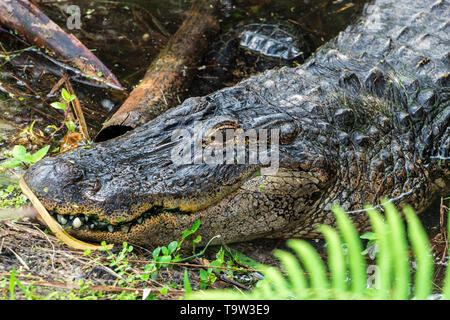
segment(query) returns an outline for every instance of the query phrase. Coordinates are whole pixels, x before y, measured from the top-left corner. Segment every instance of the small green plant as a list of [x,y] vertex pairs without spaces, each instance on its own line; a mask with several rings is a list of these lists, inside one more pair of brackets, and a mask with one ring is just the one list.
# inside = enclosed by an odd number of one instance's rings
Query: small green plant
[[32,286],[28,287],[24,286],[16,277],[16,273],[15,266],[14,266],[10,274],[9,281],[9,295],[10,295],[9,299],[11,300],[15,300],[15,289],[16,285],[21,289],[24,294],[26,298],[30,300],[34,298],[34,296],[32,292],[33,287]]
[[[360,238],[353,223],[341,208],[336,207],[332,209],[336,219],[337,229],[323,224],[319,229],[326,241],[328,256],[327,267],[312,245],[305,241],[294,239],[287,241],[287,245],[295,254],[277,249],[274,254],[281,262],[285,275],[278,268],[263,266],[264,280],[259,281],[253,290],[244,293],[231,290],[208,290],[202,293],[191,292],[186,294],[186,299],[390,299],[428,299],[433,291],[432,277],[434,270],[433,258],[427,236],[418,218],[409,206],[403,210],[406,224],[392,203],[384,202],[385,217],[373,208],[366,208],[372,226],[373,234],[366,234],[365,238],[378,246],[374,279],[367,277],[367,267]],[[450,299],[450,272],[448,268],[441,295],[443,299]],[[416,266],[414,272],[411,266],[410,251]],[[370,279],[375,285],[368,285]]]
[[[180,252],[181,246],[185,240],[191,238],[195,233],[198,229],[200,225],[200,220],[196,220],[191,228],[191,229],[183,231],[180,241],[173,241],[166,246],[158,247],[153,250],[152,256],[155,262],[150,264],[146,266],[147,270],[158,270],[162,267],[167,267],[170,263],[177,262],[182,260],[181,256]],[[201,236],[197,236],[197,237],[193,239],[193,253],[195,256],[195,245],[201,241]],[[156,277],[156,273],[152,275]],[[187,258],[183,260],[189,259]]]
[[52,128],[56,130],[51,134],[54,134],[59,131],[64,127],[64,125],[67,127],[68,131],[72,133],[75,132],[75,125],[73,121],[69,119],[68,121],[67,117],[68,119],[69,109],[69,105],[72,101],[76,99],[76,95],[70,94],[64,87],[61,91],[62,102],[54,102],[50,104],[55,109],[64,111],[64,120],[62,125],[58,128],[54,126],[49,126],[46,128]]
[[13,185],[9,185],[4,189],[0,189],[0,208],[9,208],[14,207],[18,208],[22,206],[26,201],[24,197],[20,191]]
[[50,104],[53,108],[60,110],[67,111],[69,103],[76,99],[76,96],[74,95],[69,94],[65,88],[64,87],[61,91],[61,97],[63,98],[63,102],[54,102]]
[[373,232],[368,232],[360,236],[361,239],[368,240],[366,248],[362,253],[363,255],[367,255],[373,260],[374,260],[378,252],[378,244],[376,236],[377,235]]
[[[182,243],[187,239],[191,238],[196,232],[198,229],[200,225],[200,220],[196,220],[190,230],[184,230],[182,234],[182,238],[180,242],[177,247],[177,250],[181,247]],[[202,239],[200,235],[199,235],[191,241],[193,241],[193,254],[195,254],[195,248],[196,246],[201,240]]]
[[13,149],[11,153],[11,159],[8,160],[1,163],[0,166],[7,168],[17,167],[22,166],[29,167],[35,163],[43,158],[47,153],[50,147],[51,146],[46,146],[37,151],[33,154],[29,153],[24,146],[20,145],[16,145]]
[[[115,272],[121,277],[118,283],[121,285],[135,281],[136,277],[132,271],[128,260],[128,256],[133,250],[133,246],[129,245],[127,242],[123,242],[122,246],[122,250],[116,254],[108,251],[107,247],[105,242],[102,242],[104,249],[102,249],[108,253],[107,259],[109,262],[108,266],[112,267]],[[89,252],[85,252],[84,254],[89,254]]]

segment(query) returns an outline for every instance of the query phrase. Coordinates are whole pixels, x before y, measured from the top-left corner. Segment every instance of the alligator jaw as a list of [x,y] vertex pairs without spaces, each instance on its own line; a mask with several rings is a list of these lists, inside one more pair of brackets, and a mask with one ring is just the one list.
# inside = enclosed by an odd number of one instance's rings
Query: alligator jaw
[[113,224],[105,220],[99,220],[97,215],[86,215],[82,214],[70,215],[63,215],[59,214],[55,211],[51,211],[50,214],[60,223],[62,227],[68,230],[100,232],[118,232],[129,233],[134,225],[141,224],[146,220],[156,216],[160,214],[173,215],[177,216],[191,214],[192,212],[183,211],[175,209],[166,210],[162,207],[154,206],[151,209],[144,212],[136,218],[135,218],[130,221],[118,221]]

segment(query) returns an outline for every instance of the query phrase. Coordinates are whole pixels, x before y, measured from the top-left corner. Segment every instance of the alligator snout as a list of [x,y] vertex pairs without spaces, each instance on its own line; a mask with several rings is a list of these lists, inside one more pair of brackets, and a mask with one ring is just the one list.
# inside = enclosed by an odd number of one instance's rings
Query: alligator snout
[[38,195],[42,194],[57,193],[61,192],[66,187],[73,184],[82,179],[84,175],[84,171],[75,165],[60,158],[49,158],[40,161],[29,169],[24,176],[25,180],[32,190]]

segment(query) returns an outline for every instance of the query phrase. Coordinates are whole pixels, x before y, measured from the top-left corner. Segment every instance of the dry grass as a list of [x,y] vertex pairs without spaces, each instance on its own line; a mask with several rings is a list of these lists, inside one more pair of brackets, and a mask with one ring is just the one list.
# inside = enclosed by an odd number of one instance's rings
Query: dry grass
[[[191,286],[195,290],[199,289],[201,280],[199,274],[199,269],[206,269],[212,252],[185,262],[173,262],[155,272],[155,268],[148,270],[148,266],[155,262],[152,256],[152,251],[141,247],[133,246],[133,251],[119,264],[111,264],[123,248],[117,245],[110,251],[97,251],[85,252],[70,248],[61,242],[38,222],[5,220],[0,222],[0,299],[11,299],[9,285],[12,280],[11,275],[15,276],[26,289],[22,289],[17,284],[14,294],[14,299],[141,299],[153,294],[156,299],[179,299],[184,297],[184,271],[187,269]],[[231,286],[243,290],[251,289],[246,285],[242,284],[228,277],[223,273],[216,273],[217,279],[209,288],[222,288]],[[216,268],[223,271],[233,269],[245,274],[256,270],[249,268],[223,265]],[[270,251],[259,252],[259,256],[270,256]],[[144,276],[153,273],[158,276],[153,278]],[[267,244],[255,245],[267,247]],[[166,291],[161,295],[161,288]],[[192,254],[186,252],[185,256]]]
[[[88,257],[81,251],[70,249],[52,235],[45,233],[37,223],[26,222],[2,221],[0,225],[0,283],[6,284],[0,290],[2,299],[9,299],[9,283],[12,270],[15,268],[15,275],[23,285],[30,287],[34,291],[33,298],[99,298],[111,299],[118,298],[117,293],[131,293],[128,298],[141,298],[145,294],[152,292],[158,293],[171,280],[175,283],[181,279],[182,272],[174,267],[171,271],[160,269],[159,280],[152,280],[132,282],[125,284],[120,282],[125,276],[118,273],[109,265],[106,252],[96,251],[90,253]],[[135,249],[129,261],[130,272],[138,276],[144,273],[142,266],[150,262],[148,258],[149,254],[145,249]],[[175,288],[168,290],[166,295],[159,297],[166,299],[176,299],[184,295],[184,290]],[[15,299],[27,298],[25,292],[16,289]],[[59,292],[56,296],[53,292]]]

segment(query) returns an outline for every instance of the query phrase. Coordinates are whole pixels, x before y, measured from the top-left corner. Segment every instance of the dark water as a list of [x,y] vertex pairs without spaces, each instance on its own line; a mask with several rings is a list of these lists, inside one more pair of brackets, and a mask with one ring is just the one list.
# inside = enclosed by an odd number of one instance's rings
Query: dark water
[[[180,0],[127,0],[123,1],[80,1],[42,2],[41,9],[54,21],[64,29],[79,38],[118,78],[121,84],[130,92],[143,76],[147,67],[182,23],[190,6],[190,1]],[[360,12],[365,1],[340,1],[242,0],[232,2],[224,0],[220,18],[221,32],[225,33],[239,23],[271,22],[288,21],[302,29],[308,36],[311,41],[311,47],[316,48],[345,28]],[[3,100],[7,100],[9,105],[18,105],[19,109],[3,117],[22,127],[34,119],[41,128],[56,122],[62,117],[46,103],[58,97],[46,97],[52,88],[62,75],[61,68],[40,54],[28,50],[20,54],[13,55],[9,62],[0,60],[0,71],[3,95]],[[126,94],[73,81],[74,89],[83,106],[90,130],[94,135],[107,116],[120,106],[126,97]],[[81,30],[67,30],[66,23],[68,17],[64,5],[75,4],[81,7]],[[27,49],[28,45],[24,44],[8,33],[0,32],[0,42],[2,49],[11,52]],[[8,93],[12,93],[16,99],[12,99]],[[33,104],[33,108],[26,107]]]

